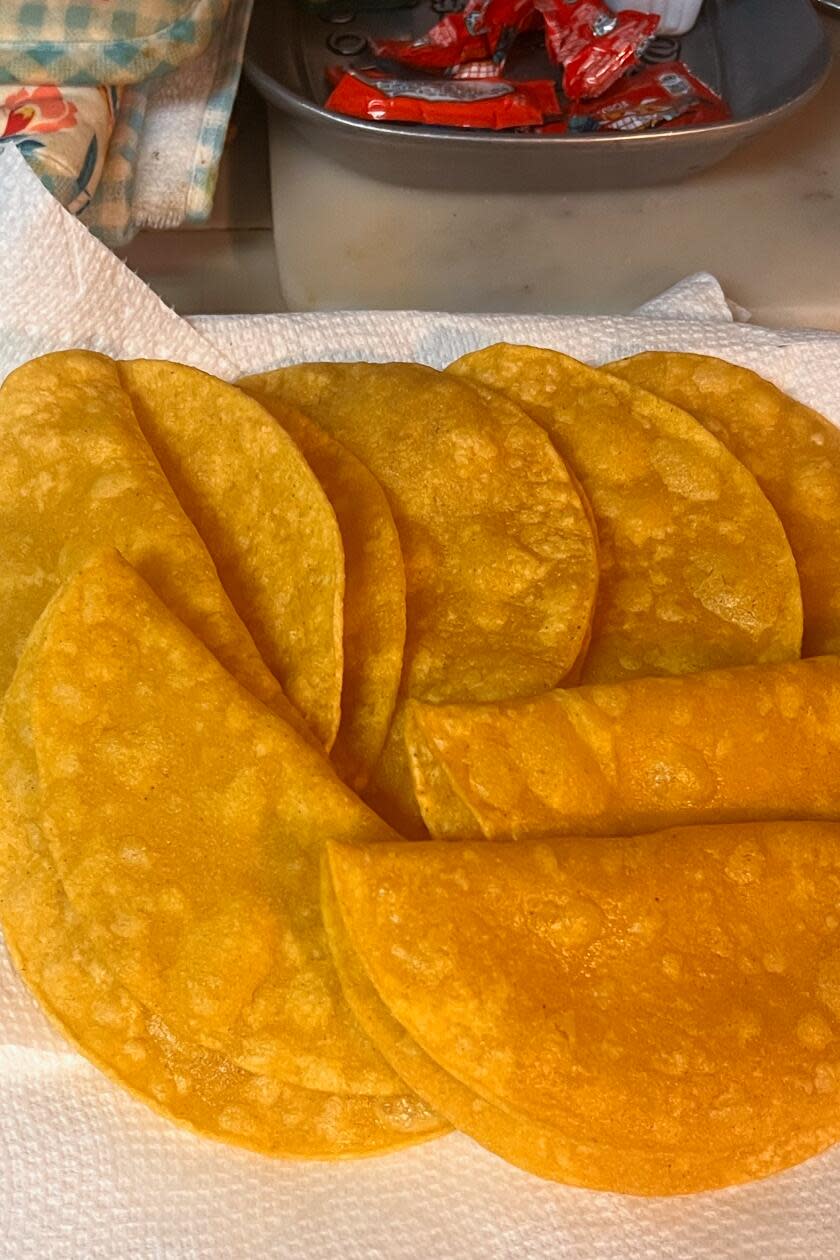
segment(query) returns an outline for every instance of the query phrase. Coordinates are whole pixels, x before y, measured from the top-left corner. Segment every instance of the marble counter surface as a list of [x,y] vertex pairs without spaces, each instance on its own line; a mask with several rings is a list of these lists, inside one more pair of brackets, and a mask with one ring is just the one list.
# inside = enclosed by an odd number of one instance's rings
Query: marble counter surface
[[492,195],[404,190],[361,177],[311,150],[277,114],[271,120],[270,151],[274,229],[280,286],[288,309],[379,308],[411,307],[471,311],[623,313],[690,272],[708,269],[720,279],[728,295],[762,323],[840,329],[840,19],[826,18],[836,53],[830,82],[807,108],[714,169],[679,186],[605,193]]

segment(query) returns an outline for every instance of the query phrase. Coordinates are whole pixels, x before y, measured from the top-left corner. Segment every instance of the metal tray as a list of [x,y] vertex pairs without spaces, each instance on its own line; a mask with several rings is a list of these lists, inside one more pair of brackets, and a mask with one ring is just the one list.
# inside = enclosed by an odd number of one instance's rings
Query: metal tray
[[[682,39],[679,55],[700,77],[727,98],[733,120],[709,126],[624,135],[544,136],[378,123],[353,119],[326,111],[326,68],[338,63],[348,67],[370,63],[370,54],[342,55],[335,48],[354,44],[346,36],[406,37],[422,33],[434,23],[447,0],[418,0],[412,7],[363,12],[364,0],[331,0],[332,7],[317,10],[302,0],[257,0],[245,62],[246,74],[270,104],[283,112],[314,147],[345,165],[373,177],[405,186],[495,191],[574,190],[637,186],[676,182],[709,167],[804,104],[823,85],[831,60],[823,24],[809,0],[706,0],[697,26]],[[525,38],[509,60],[505,71],[513,79],[553,75],[539,42]]]

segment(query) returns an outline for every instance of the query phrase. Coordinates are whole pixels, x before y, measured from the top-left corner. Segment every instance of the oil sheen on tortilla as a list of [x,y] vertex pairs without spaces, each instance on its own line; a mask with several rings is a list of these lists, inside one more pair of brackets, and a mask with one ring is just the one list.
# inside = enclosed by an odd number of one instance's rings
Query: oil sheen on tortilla
[[296,408],[246,382],[244,388],[266,407],[299,447],[327,495],[336,514],[344,548],[345,574],[343,641],[344,671],[341,695],[341,722],[330,757],[340,776],[357,791],[364,787],[381,753],[391,723],[401,677],[405,639],[405,576],[399,537],[384,491],[361,461]]
[[[348,448],[369,468],[385,490],[400,537],[406,573],[407,627],[401,698],[417,695],[430,700],[485,699],[533,693],[557,684],[574,666],[586,646],[598,578],[596,546],[587,514],[567,469],[542,430],[519,409],[502,399],[488,401],[468,386],[432,369],[410,364],[321,364],[285,368],[244,381],[243,385],[297,407]],[[416,815],[401,735],[404,715],[400,706],[368,799],[402,827],[416,828]]]
[[422,1141],[442,1131],[442,1125],[417,1098],[331,1094],[309,1090],[237,1068],[228,1058],[175,1035],[156,1013],[144,1007],[118,983],[90,942],[58,879],[43,832],[35,760],[28,734],[29,716],[25,697],[32,691],[23,664],[7,697],[0,722],[0,912],[5,940],[18,970],[50,1020],[100,1069],[160,1113],[198,1133],[268,1155],[301,1158],[336,1159],[377,1153]]
[[787,533],[798,568],[804,607],[803,651],[806,656],[840,652],[840,431],[823,416],[792,398],[754,372],[710,356],[670,352],[650,352],[608,365],[606,370],[690,412],[749,468],[775,509]]
[[321,744],[330,749],[338,731],[341,705],[344,556],[339,528],[329,500],[298,447],[265,409],[231,385],[191,367],[162,361],[138,360],[118,364],[121,383],[129,394],[139,425],[183,507],[202,537],[227,592],[254,639],[260,653]]
[[61,582],[100,547],[117,546],[171,610],[193,631],[244,686],[302,730],[305,725],[260,656],[251,637],[223,589],[205,545],[183,511],[140,430],[114,364],[104,356],[83,351],[65,351],[35,359],[10,374],[0,390],[0,695],[8,685],[29,632]]
[[[558,834],[631,834],[674,825],[756,819],[840,819],[840,657],[823,657],[782,664],[713,671],[676,678],[652,678],[550,691],[534,699],[495,704],[435,706],[412,702],[407,726],[418,798],[429,831],[437,838],[500,838]],[[429,758],[445,773],[427,773]]]
[[[816,1154],[839,1138],[838,1069],[831,1050],[838,1020],[840,824],[798,822],[698,827],[633,838],[557,838],[538,843],[461,845],[394,843],[358,848],[330,845],[329,868],[345,940],[370,984],[357,1003],[368,1030],[449,1118],[503,1155],[555,1180],[623,1193],[672,1194],[717,1188],[768,1175]],[[411,1068],[410,1039],[427,1057]]]
[[319,855],[326,837],[340,835],[363,843],[394,835],[335,775],[327,760],[239,686],[116,553],[104,553],[73,577],[50,605],[24,655],[37,658],[28,675],[31,736],[37,763],[45,833],[68,900],[116,979],[179,1036],[224,1055],[247,1071],[329,1093],[400,1096],[402,1085],[359,1030],[344,1002],[327,947],[319,910]]
[[684,674],[723,666],[790,660],[799,656],[802,633],[801,595],[795,563],[781,523],[750,472],[694,418],[658,398],[554,351],[499,344],[465,356],[447,369],[460,379],[497,389],[544,426],[581,484],[593,510],[600,544],[601,578],[590,646],[580,677],[586,683],[657,674]]
[[[448,1117],[454,1126],[509,1162],[544,1178],[578,1184],[580,1151],[572,1149],[557,1130],[489,1103],[437,1064],[394,1017],[377,992],[358,955],[351,946],[325,863],[325,876],[322,882],[322,910],[333,956],[348,1003],[361,1026],[409,1087],[421,1098],[435,1097],[437,1114]],[[594,1168],[590,1162],[588,1176],[594,1185]]]

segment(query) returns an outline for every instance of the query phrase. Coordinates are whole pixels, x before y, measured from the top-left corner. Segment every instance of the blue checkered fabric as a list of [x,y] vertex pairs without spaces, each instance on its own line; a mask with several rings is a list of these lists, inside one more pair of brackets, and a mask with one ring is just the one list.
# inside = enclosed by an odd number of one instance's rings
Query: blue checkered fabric
[[[168,228],[205,221],[212,209],[219,167],[242,66],[253,0],[232,0],[228,14],[214,40],[202,55],[167,78],[123,89],[111,143],[98,191],[80,216],[90,230],[112,248],[123,247],[141,227]],[[143,160],[150,154],[170,156],[180,176],[174,189],[165,178],[162,188],[159,183],[160,162]],[[188,101],[192,107],[186,124],[183,104]]]
[[0,83],[85,85],[137,83],[170,71],[205,48],[227,13],[229,0],[69,0],[0,0]]
[[95,234],[112,247],[124,245],[135,233],[132,217],[132,198],[137,162],[137,155],[148,107],[149,93],[147,85],[133,85],[122,89],[116,121],[99,187],[91,203],[81,213],[80,217]]
[[191,167],[189,189],[185,202],[185,222],[202,223],[209,217],[212,209],[220,161],[239,83],[253,0],[233,0],[233,7],[226,24],[225,38],[220,41],[220,51],[213,87],[209,95]]

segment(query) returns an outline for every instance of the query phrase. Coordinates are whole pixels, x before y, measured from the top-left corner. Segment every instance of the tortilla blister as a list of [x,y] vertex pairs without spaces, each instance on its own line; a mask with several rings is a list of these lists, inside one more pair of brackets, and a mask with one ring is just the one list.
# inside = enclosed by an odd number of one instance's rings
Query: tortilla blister
[[344,555],[338,524],[330,503],[298,447],[258,402],[226,383],[196,369],[163,361],[138,360],[118,364],[120,381],[130,398],[140,427],[183,508],[199,532],[215,564],[221,581],[267,664],[324,748],[331,748],[339,726],[341,704]]
[[804,616],[803,652],[808,656],[840,652],[840,432],[829,421],[750,370],[709,356],[672,352],[650,352],[607,365],[605,370],[636,386],[642,387],[691,413],[752,472],[784,525],[796,561],[802,589]]
[[337,778],[326,759],[240,687],[158,600],[116,552],[98,556],[68,582],[39,622],[40,633],[23,656],[35,659],[26,676],[34,753],[37,760],[45,835],[68,900],[117,981],[180,1036],[222,1054],[249,1071],[308,1088],[339,1094],[401,1095],[404,1088],[358,1028],[344,1001],[329,955],[319,911],[319,854],[327,836],[341,836],[364,843],[394,836]]
[[[533,699],[494,704],[433,706],[412,701],[407,728],[407,741],[418,801],[430,833],[438,839],[517,838],[556,834],[630,834],[692,823],[785,818],[840,819],[840,657],[823,657],[782,664],[713,671],[676,678],[641,678],[619,683],[554,690]],[[444,773],[428,774],[430,758]]]
[[38,358],[12,372],[0,390],[0,692],[8,686],[29,632],[61,582],[100,547],[118,546],[159,596],[245,687],[302,730],[304,723],[265,664],[222,587],[206,547],[182,509],[139,428],[112,360],[86,351],[66,351]]
[[308,1090],[241,1070],[225,1057],[175,1036],[159,1017],[142,1006],[114,978],[95,951],[63,892],[41,829],[37,775],[24,696],[32,687],[26,683],[24,662],[7,697],[0,724],[0,919],[14,963],[43,1010],[69,1039],[106,1074],[158,1112],[197,1133],[264,1154],[292,1158],[333,1159],[376,1154],[426,1140],[442,1131],[441,1124],[422,1103],[411,1097],[343,1096]]
[[[358,457],[383,486],[399,533],[406,573],[407,629],[400,699],[418,695],[430,700],[481,699],[530,694],[557,684],[572,669],[586,645],[597,584],[597,550],[586,511],[565,466],[542,430],[517,408],[499,397],[488,401],[465,384],[425,367],[409,364],[308,364],[248,378],[242,384],[270,403],[274,397],[301,410]],[[391,734],[366,796],[401,829],[419,829],[402,739],[403,705],[398,703]]]
[[344,673],[341,694],[341,721],[330,757],[340,776],[356,791],[363,789],[381,753],[393,715],[402,669],[405,634],[405,576],[398,533],[383,489],[361,461],[301,412],[246,381],[241,386],[268,410],[294,440],[320,482],[335,511],[344,547],[345,573],[343,641]]
[[840,1011],[840,825],[796,822],[692,828],[638,837],[472,845],[387,843],[362,849],[330,844],[325,912],[346,992],[368,1034],[430,1104],[484,1144],[538,1174],[593,1188],[640,1194],[688,1193],[766,1176],[816,1154],[840,1137],[840,1066],[835,1049]]
[[460,379],[489,387],[513,401],[545,428],[581,484],[593,512],[600,544],[601,576],[590,646],[579,677],[584,683],[658,674],[680,674],[726,666],[796,659],[802,638],[802,605],[796,566],[781,523],[750,472],[694,418],[660,399],[554,351],[499,344],[464,356],[446,370]]

